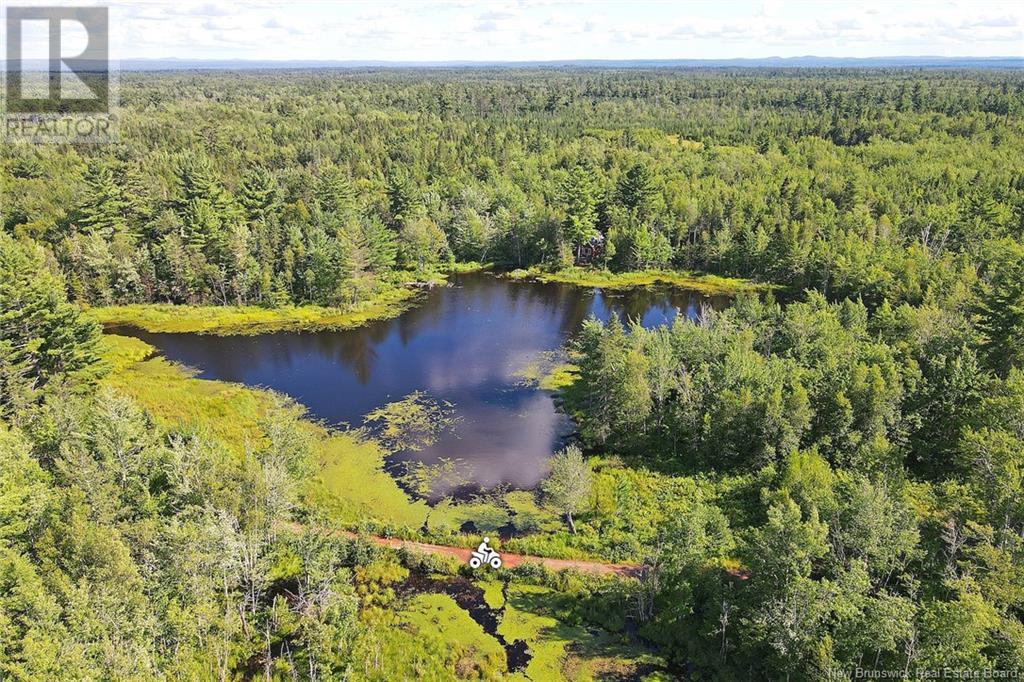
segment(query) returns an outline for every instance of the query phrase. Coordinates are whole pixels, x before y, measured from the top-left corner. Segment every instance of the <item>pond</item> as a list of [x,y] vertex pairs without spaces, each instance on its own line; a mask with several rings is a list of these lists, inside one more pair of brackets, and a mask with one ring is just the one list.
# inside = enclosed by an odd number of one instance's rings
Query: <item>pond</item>
[[360,425],[365,414],[417,391],[452,404],[458,422],[435,443],[419,451],[395,454],[392,463],[413,459],[433,464],[444,458],[455,460],[474,488],[488,489],[504,483],[517,488],[534,488],[545,474],[545,460],[573,430],[572,422],[557,409],[551,394],[523,381],[523,373],[548,352],[560,349],[590,315],[605,321],[614,313],[623,319],[638,319],[647,327],[670,323],[678,313],[694,319],[706,304],[720,310],[729,300],[665,286],[613,291],[505,279],[482,273],[452,275],[449,286],[430,289],[417,304],[394,319],[378,321],[350,331],[284,332],[253,336],[222,337],[191,334],[150,333],[121,327],[108,331],[135,336],[157,347],[167,358],[198,369],[202,377],[271,388],[286,394],[305,405],[313,416],[333,425]]

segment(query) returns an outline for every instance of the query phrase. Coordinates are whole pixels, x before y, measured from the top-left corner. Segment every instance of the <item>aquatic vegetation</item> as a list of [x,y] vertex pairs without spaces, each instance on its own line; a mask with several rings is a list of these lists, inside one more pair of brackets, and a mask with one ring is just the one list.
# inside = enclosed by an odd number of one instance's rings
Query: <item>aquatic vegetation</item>
[[[480,534],[495,535],[510,522],[511,516],[500,500],[492,496],[483,496],[472,500],[461,501],[443,500],[436,505],[432,511],[429,524],[432,531],[441,534],[447,533],[452,534],[458,532],[469,523],[473,529],[473,533],[468,539],[467,546],[475,545]],[[496,540],[495,545],[502,544]]]
[[578,366],[569,362],[565,362],[552,367],[545,375],[540,378],[538,385],[540,389],[555,392],[560,391],[572,385],[578,377]]
[[401,463],[403,471],[398,478],[406,488],[419,497],[426,499],[437,499],[442,497],[442,492],[471,482],[471,477],[462,462],[447,458],[441,458],[437,463],[431,464],[414,460],[408,460]]
[[391,452],[407,450],[417,451],[434,444],[443,432],[452,428],[458,423],[452,404],[446,401],[433,399],[422,391],[416,391],[402,399],[389,403],[374,410],[365,416],[365,423],[368,430],[379,443]]
[[540,352],[536,358],[525,365],[516,372],[519,383],[526,386],[534,386],[546,391],[557,392],[569,386],[574,382],[579,368],[571,362],[566,361],[567,354],[564,350]]
[[475,583],[482,588],[484,593],[483,598],[490,609],[500,609],[504,607],[505,603],[505,598],[504,594],[505,586],[504,582],[497,580],[486,580]]

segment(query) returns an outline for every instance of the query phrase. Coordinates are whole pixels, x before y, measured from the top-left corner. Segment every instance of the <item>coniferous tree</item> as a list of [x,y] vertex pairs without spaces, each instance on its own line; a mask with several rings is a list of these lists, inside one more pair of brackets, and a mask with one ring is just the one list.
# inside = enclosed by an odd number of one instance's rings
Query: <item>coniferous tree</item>
[[651,202],[656,191],[649,170],[644,164],[636,163],[622,177],[618,183],[617,192],[618,200],[629,212],[642,220],[648,216],[651,208]]
[[392,227],[397,228],[414,219],[419,215],[422,209],[421,197],[413,181],[405,172],[390,172],[387,178],[387,185],[388,207]]
[[111,170],[105,163],[93,162],[89,167],[86,177],[86,194],[84,203],[79,207],[75,220],[78,227],[84,232],[97,235],[107,240],[127,229],[127,213],[128,203],[124,197],[122,189]]
[[1007,239],[996,244],[988,285],[981,299],[979,328],[985,336],[984,347],[990,366],[1004,376],[1012,367],[1024,367],[1024,247]]
[[246,173],[239,192],[239,202],[245,210],[249,221],[255,221],[266,220],[277,204],[279,199],[279,193],[275,178],[267,169],[261,166],[256,166]]
[[0,358],[0,418],[17,419],[27,415],[30,408],[38,404],[62,385],[86,382],[97,374],[99,325],[82,319],[77,307],[67,302],[62,279],[53,273],[38,245],[20,243],[8,235],[0,233]]
[[574,250],[577,260],[583,243],[595,235],[597,220],[597,184],[592,171],[582,164],[577,164],[570,171],[559,187],[559,198],[563,204],[565,216],[563,227],[565,237]]
[[321,210],[327,213],[345,216],[353,209],[355,195],[350,182],[342,170],[335,166],[331,166],[321,175],[316,191],[315,198]]

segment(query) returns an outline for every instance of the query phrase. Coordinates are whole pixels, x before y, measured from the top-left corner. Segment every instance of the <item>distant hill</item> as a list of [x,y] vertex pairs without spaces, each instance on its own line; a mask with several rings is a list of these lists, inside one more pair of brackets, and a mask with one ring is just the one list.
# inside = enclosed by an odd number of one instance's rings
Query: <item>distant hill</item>
[[[797,57],[779,57],[723,59],[556,60],[552,61],[420,61],[340,60],[207,60],[166,58],[162,59],[124,59],[118,64],[120,71],[231,70],[306,69],[334,68],[338,69],[395,68],[626,68],[838,68],[1015,69],[1024,68],[1024,57],[1005,56],[993,57],[898,56],[864,58],[801,56]],[[45,62],[25,62],[28,70],[39,70],[45,68]]]

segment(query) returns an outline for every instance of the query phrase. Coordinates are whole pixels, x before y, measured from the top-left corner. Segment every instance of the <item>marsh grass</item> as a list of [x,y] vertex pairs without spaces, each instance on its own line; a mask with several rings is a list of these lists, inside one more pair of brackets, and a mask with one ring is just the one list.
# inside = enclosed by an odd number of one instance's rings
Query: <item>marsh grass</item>
[[252,335],[277,331],[308,331],[355,328],[374,320],[394,317],[408,308],[419,294],[415,289],[395,287],[386,290],[374,298],[348,309],[331,308],[316,306],[289,306],[278,308],[266,308],[255,306],[202,306],[163,304],[144,304],[97,307],[86,309],[86,316],[107,326],[132,326],[151,332],[212,334],[225,336],[234,335]]
[[560,283],[586,287],[613,289],[620,289],[661,284],[697,291],[709,295],[733,296],[745,292],[768,291],[772,289],[772,285],[756,283],[743,279],[671,270],[656,270],[614,273],[607,270],[592,268],[571,267],[555,271],[546,271],[537,267],[526,270],[515,270],[506,275],[514,279],[533,279],[543,282]]
[[384,469],[385,451],[374,441],[352,433],[333,433],[319,441],[322,464],[317,487],[313,492],[316,497],[309,502],[327,511],[332,519],[343,525],[352,527],[373,524],[419,529],[426,521],[431,509],[424,500],[412,500]]
[[467,262],[450,264],[436,270],[394,272],[389,280],[381,283],[379,291],[372,297],[347,307],[328,307],[313,305],[293,305],[280,307],[161,304],[141,304],[91,307],[85,310],[86,316],[106,326],[131,326],[155,333],[196,333],[222,336],[251,335],[281,331],[312,331],[352,329],[374,321],[396,317],[414,304],[424,289],[445,284],[450,274],[478,272],[490,269],[492,264]]
[[163,427],[188,431],[212,439],[241,455],[247,446],[262,443],[265,437],[259,424],[280,402],[280,397],[269,391],[254,390],[237,384],[197,379],[193,370],[159,357],[149,357],[156,349],[141,341],[124,337],[104,335],[103,361],[115,370],[103,381],[120,392],[130,396],[151,414],[157,423]]

